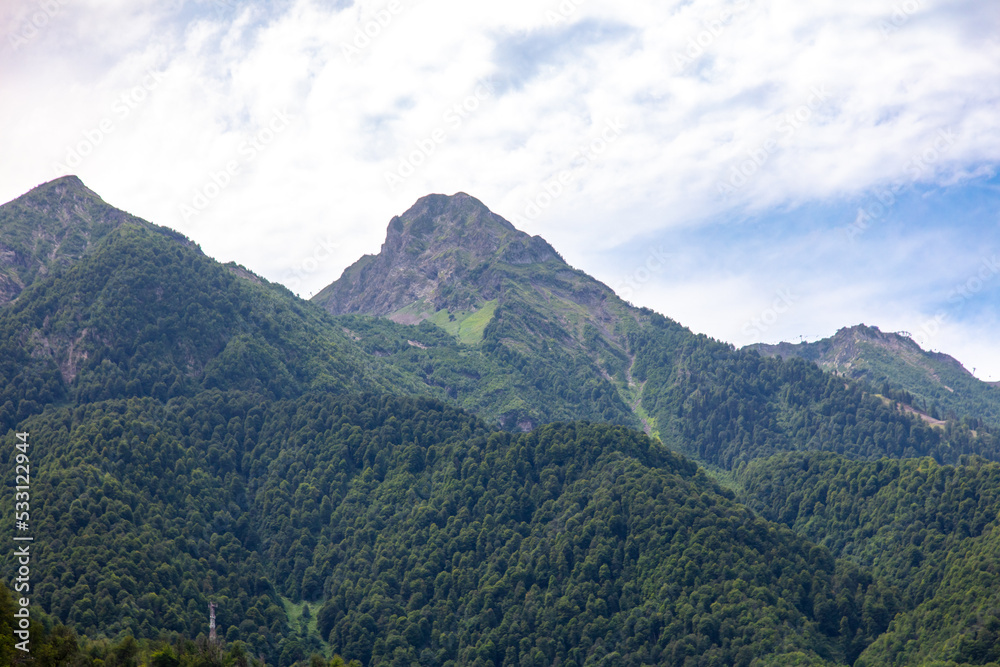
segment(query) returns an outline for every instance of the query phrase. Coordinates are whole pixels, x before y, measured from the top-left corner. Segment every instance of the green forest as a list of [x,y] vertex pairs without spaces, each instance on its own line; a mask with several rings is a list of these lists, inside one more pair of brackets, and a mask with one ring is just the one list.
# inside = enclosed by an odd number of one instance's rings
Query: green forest
[[754,462],[741,470],[747,504],[764,516],[793,528],[798,533],[828,548],[834,554],[866,568],[895,589],[908,612],[897,617],[887,632],[865,653],[860,665],[921,664],[935,660],[971,664],[987,664],[1000,659],[997,575],[997,522],[1000,511],[1000,465],[972,455],[954,466],[940,465],[930,458],[862,462],[827,453],[787,454]]
[[[262,405],[259,396],[212,390],[189,400],[122,399],[48,412],[27,421],[37,452],[61,448],[62,456],[43,459],[36,492],[52,510],[38,530],[54,548],[41,549],[37,566],[46,575],[35,591],[37,605],[84,636],[187,637],[203,635],[208,600],[218,601],[220,635],[282,664],[291,664],[325,648],[365,664],[455,663],[564,664],[609,659],[627,664],[684,664],[692,656],[705,665],[748,664],[755,655],[800,653],[818,664],[842,662],[882,632],[896,603],[892,591],[856,568],[839,566],[828,551],[754,516],[694,464],[645,436],[618,426],[557,423],[520,435],[490,429],[477,419],[432,400],[316,395]],[[290,626],[285,599],[311,603],[316,628]],[[886,610],[870,619],[853,612],[867,606]]]
[[[666,317],[627,305],[605,287],[552,256],[540,264],[471,266],[468,273],[488,278],[489,294],[463,287],[462,304],[491,296],[474,339],[449,326],[446,312],[414,326],[363,313],[333,314],[236,265],[216,263],[183,236],[113,210],[78,181],[62,179],[0,208],[0,233],[18,262],[2,269],[14,289],[0,308],[0,457],[6,504],[14,500],[17,431],[30,434],[32,532],[30,654],[15,648],[14,550],[2,554],[0,664],[112,666],[629,665],[713,666],[988,665],[1000,661],[1000,532],[1000,449],[990,423],[972,414],[935,424],[913,413],[916,398],[902,376],[872,384],[823,371],[809,360],[769,358],[696,334]],[[217,604],[217,641],[209,641],[208,604]],[[14,512],[0,513],[0,533],[14,534]],[[59,211],[84,211],[88,222],[69,224]]]

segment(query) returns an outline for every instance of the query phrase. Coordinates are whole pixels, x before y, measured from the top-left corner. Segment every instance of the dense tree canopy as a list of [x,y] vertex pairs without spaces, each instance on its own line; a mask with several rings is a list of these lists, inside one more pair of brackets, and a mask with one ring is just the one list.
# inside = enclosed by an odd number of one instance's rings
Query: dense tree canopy
[[[865,619],[854,611],[872,603],[893,608],[892,592],[859,570],[838,568],[829,553],[754,517],[689,462],[643,436],[619,427],[579,424],[551,425],[523,435],[492,431],[475,418],[426,399],[316,395],[274,402],[246,393],[209,391],[188,399],[122,399],[50,411],[27,420],[38,459],[36,496],[47,509],[39,527],[36,604],[83,635],[154,639],[168,633],[192,638],[205,631],[207,602],[218,601],[220,634],[284,665],[305,658],[326,639],[333,651],[368,662],[530,664],[555,660],[580,663],[615,654],[626,664],[740,664],[760,654],[796,652],[838,662],[879,635],[887,618]],[[319,638],[289,627],[287,599],[314,602]]]
[[[179,234],[122,216],[78,239],[69,228],[66,253],[19,231],[13,253],[31,254],[16,298],[0,307],[0,434],[10,444],[15,430],[31,432],[34,650],[30,664],[115,665],[377,665],[768,665],[986,664],[1000,657],[994,526],[1000,507],[997,438],[975,418],[933,425],[911,413],[908,392],[824,373],[808,361],[769,359],[702,337],[655,313],[630,307],[586,275],[566,268],[510,266],[489,279],[498,296],[466,338],[427,322],[415,327],[358,315],[336,317],[235,265],[220,266]],[[14,487],[14,448],[0,448],[4,489]],[[219,645],[206,641],[208,603],[217,602]],[[13,623],[12,601],[0,587],[0,625]],[[445,291],[442,298],[455,308],[476,296]],[[721,474],[740,496],[713,481],[698,462]],[[0,663],[22,657],[2,638]],[[3,512],[0,531],[13,532],[13,513]],[[6,572],[15,564],[9,549],[0,558]]]
[[795,453],[755,461],[741,470],[745,501],[768,518],[780,522],[873,573],[900,593],[903,612],[863,656],[860,665],[917,664],[933,660],[950,660],[962,664],[985,664],[1000,659],[997,612],[1000,604],[1000,582],[997,578],[997,518],[1000,511],[1000,465],[971,456],[955,466],[939,465],[930,458],[861,462],[826,453]]

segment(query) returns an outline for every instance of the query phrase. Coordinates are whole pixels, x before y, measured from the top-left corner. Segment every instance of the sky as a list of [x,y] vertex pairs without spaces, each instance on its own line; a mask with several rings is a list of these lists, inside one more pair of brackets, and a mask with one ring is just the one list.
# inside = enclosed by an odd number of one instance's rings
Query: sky
[[572,264],[605,282],[632,303],[652,308],[701,333],[736,344],[814,340],[859,323],[908,333],[926,349],[948,352],[983,380],[1000,381],[1000,174],[1000,10],[983,0],[508,0],[491,3],[425,0],[239,2],[235,0],[5,0],[0,9],[0,201],[8,201],[49,180],[73,173],[114,206],[187,235],[219,261],[235,261],[307,298],[331,282],[364,253],[378,253],[389,220],[426,194],[467,192],[530,234],[543,236]]

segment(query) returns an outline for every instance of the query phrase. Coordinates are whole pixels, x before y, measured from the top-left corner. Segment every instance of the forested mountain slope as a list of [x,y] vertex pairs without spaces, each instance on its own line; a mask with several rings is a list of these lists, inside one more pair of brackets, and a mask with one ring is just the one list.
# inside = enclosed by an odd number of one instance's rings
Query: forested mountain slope
[[930,455],[942,461],[954,461],[962,454],[975,453],[996,458],[996,441],[988,432],[974,433],[960,424],[948,429],[934,429],[901,406],[906,394],[878,395],[865,383],[847,381],[820,370],[815,364],[797,359],[785,360],[760,357],[755,351],[737,351],[709,339],[689,337],[672,321],[652,314],[650,327],[633,337],[636,354],[635,378],[646,383],[642,401],[648,412],[656,418],[664,443],[725,469],[759,457],[784,451],[825,450],[857,457],[906,457]]
[[908,334],[882,332],[877,327],[861,325],[839,330],[833,337],[809,343],[768,345],[760,344],[751,347],[766,356],[797,357],[813,361],[825,370],[835,371],[844,376],[864,380],[877,387],[887,383],[912,394],[911,402],[932,418],[955,420],[965,418],[974,421],[986,421],[994,425],[1000,424],[1000,387],[979,380],[955,359],[947,354],[925,351]]
[[[236,266],[217,263],[182,235],[114,211],[75,179],[59,179],[0,209],[12,239],[36,239],[35,269],[11,269],[20,289],[0,309],[0,432],[30,432],[33,521],[39,535],[32,567],[40,664],[241,664],[255,657],[284,667],[334,653],[363,664],[839,665],[889,656],[991,656],[993,582],[982,569],[993,549],[994,466],[969,455],[1000,459],[990,427],[967,420],[933,427],[907,410],[909,393],[833,375],[802,359],[768,358],[701,336],[652,311],[631,307],[594,279],[568,266],[546,242],[522,234],[469,196],[426,198],[391,223],[383,251],[405,271],[371,274],[381,256],[364,259],[323,294],[330,312]],[[708,478],[696,461],[731,473],[760,517]],[[823,480],[840,491],[833,516],[783,493],[821,497]],[[982,606],[955,607],[964,586],[975,576],[983,582]],[[216,602],[222,647],[205,642],[207,603]],[[950,621],[908,643],[914,629],[944,610]],[[52,252],[32,215],[69,240]],[[6,488],[14,486],[14,448],[0,450]],[[0,595],[0,624],[12,622],[4,595]],[[0,531],[13,532],[13,512],[3,512]],[[76,208],[106,222],[89,228]],[[946,632],[967,637],[956,654]],[[935,529],[918,540],[916,519]],[[0,562],[10,572],[14,556],[7,550]]]
[[997,556],[1000,551],[1000,532],[994,524],[980,536],[963,542],[960,546],[943,554],[943,577],[933,596],[914,609],[896,617],[882,636],[863,652],[857,663],[858,667],[874,667],[887,664],[948,665],[996,665],[1000,659],[1000,575]]
[[296,299],[283,288],[254,281],[210,259],[183,238],[161,229],[127,222],[110,232],[75,263],[39,279],[0,311],[0,406],[0,424],[6,429],[48,404],[66,401],[82,403],[112,398],[148,396],[162,400],[208,388],[255,389],[274,396],[296,395],[308,387],[337,391],[383,388],[417,392],[422,386],[363,353],[319,310]]
[[[192,398],[108,400],[84,407],[53,410],[27,420],[37,453],[35,501],[47,507],[37,533],[47,536],[35,567],[37,604],[85,635],[128,633],[144,638],[172,632],[193,636],[204,630],[206,602],[218,601],[220,632],[286,665],[320,647],[318,637],[290,629],[280,596],[314,603],[320,633],[335,651],[370,665],[387,662],[520,664],[617,659],[629,664],[681,663],[695,655],[701,664],[749,664],[753,658],[790,654],[838,665],[881,633],[896,603],[890,590],[862,571],[838,568],[828,552],[753,516],[687,461],[640,434],[615,426],[554,424],[520,436],[491,430],[474,418],[428,400],[321,394],[270,402],[252,394],[211,390]],[[872,620],[853,612],[868,605],[888,610]],[[13,529],[5,515],[0,530]]]
[[862,462],[827,453],[784,455],[755,461],[741,470],[740,477],[745,489],[742,499],[769,519],[784,523],[803,536],[829,548],[833,554],[870,569],[873,574],[899,592],[902,611],[882,637],[862,655],[858,665],[929,664],[934,660],[985,665],[1000,660],[1000,584],[997,555],[1000,551],[1000,465],[971,456],[958,466],[941,466],[929,458]]
[[[907,405],[914,398],[906,391],[840,379],[798,359],[769,359],[696,334],[668,318],[623,302],[601,283],[566,264],[543,240],[523,234],[472,197],[461,193],[453,196],[430,195],[390,222],[380,254],[362,258],[312,300],[334,313],[355,312],[405,321],[430,322],[452,335],[452,344],[421,342],[419,353],[396,344],[390,361],[414,369],[419,362],[462,405],[512,428],[563,418],[596,419],[635,426],[639,423],[670,446],[721,468],[782,451],[825,449],[861,457],[930,455],[949,462],[968,452],[998,458],[996,441],[976,423],[955,426],[946,432],[928,427]],[[473,385],[490,387],[491,401],[459,392],[473,368]],[[359,338],[359,342],[394,330],[384,319]],[[473,323],[482,337],[467,335]],[[496,396],[503,396],[503,408],[497,407]],[[401,341],[404,331],[392,334]]]
[[112,230],[127,222],[135,224],[148,224],[105,203],[97,194],[90,190],[75,176],[67,176],[42,185],[23,196],[0,207],[0,303],[5,303],[15,298],[26,285],[56,269],[72,265],[96,242]]

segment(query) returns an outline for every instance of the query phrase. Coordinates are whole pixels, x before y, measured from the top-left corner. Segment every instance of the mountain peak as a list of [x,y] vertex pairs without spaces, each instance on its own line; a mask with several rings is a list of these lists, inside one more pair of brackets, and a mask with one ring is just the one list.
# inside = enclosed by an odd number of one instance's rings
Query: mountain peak
[[47,188],[65,188],[79,190],[83,190],[95,196],[98,195],[89,189],[77,175],[70,174],[52,180],[42,184],[33,189],[31,192]]
[[56,267],[71,264],[78,260],[92,244],[111,230],[130,220],[142,222],[108,205],[75,175],[69,175],[41,184],[20,197],[0,207],[0,305],[12,300],[37,277],[47,274]]
[[[543,238],[524,233],[466,193],[450,195],[433,194],[420,199],[404,213],[391,219],[379,255],[367,255],[345,270],[341,277],[314,297],[312,301],[335,315],[360,314],[384,317],[400,324],[430,323],[454,337],[463,350],[458,353],[456,374],[433,375],[436,362],[419,363],[419,372],[453,396],[468,378],[487,378],[489,373],[478,373],[475,358],[499,370],[503,380],[476,383],[483,399],[497,406],[495,415],[506,428],[528,429],[557,414],[605,418],[638,427],[644,423],[620,392],[630,397],[637,386],[629,374],[635,353],[629,351],[629,337],[649,318],[620,299],[606,285],[567,264]],[[567,387],[553,404],[539,405],[541,387]],[[426,349],[415,332],[405,339],[409,346]],[[579,377],[582,389],[567,389]],[[360,320],[345,318],[352,330]],[[406,363],[418,363],[408,354]]]
[[419,312],[401,316],[401,321],[420,321],[425,310],[429,313],[443,309],[473,310],[497,296],[501,288],[501,275],[489,269],[503,265],[514,266],[554,262],[565,265],[558,253],[542,238],[525,234],[473,196],[460,192],[453,195],[433,194],[422,197],[402,215],[393,217],[388,226],[385,240],[378,255],[368,255],[346,269],[340,278],[312,299],[334,314],[358,312],[390,316],[413,305]]
[[[493,215],[488,207],[475,197],[463,192],[458,192],[452,195],[432,193],[419,198],[401,217],[405,218],[428,214],[435,216],[476,211]],[[496,215],[497,220],[503,225],[512,230],[514,229],[513,225]]]
[[541,262],[560,257],[541,237],[532,237],[518,230],[508,221],[494,213],[479,200],[465,193],[460,192],[453,195],[432,194],[421,198],[401,216],[394,217],[390,222],[382,252],[393,254],[402,251],[412,254],[425,254],[455,249],[470,253],[470,258],[485,260],[496,259],[514,264]]
[[66,175],[41,184],[33,188],[26,193],[3,206],[9,206],[18,204],[22,206],[42,208],[47,207],[64,207],[68,204],[81,203],[87,200],[104,201],[95,192],[88,188],[77,175]]
[[841,329],[830,338],[795,344],[785,342],[774,345],[760,344],[752,346],[764,356],[798,357],[815,362],[823,369],[878,384],[887,382],[909,392],[929,410],[935,406],[943,413],[960,416],[973,414],[983,416],[995,423],[1000,419],[1000,395],[995,388],[977,379],[956,359],[946,354],[924,350],[907,332],[884,332],[877,327],[862,324]]
[[848,348],[857,343],[866,342],[899,352],[919,353],[923,352],[919,345],[911,338],[907,332],[884,332],[876,326],[870,326],[862,323],[857,325],[840,329],[829,340],[833,347]]
[[862,324],[841,328],[833,336],[813,342],[792,343],[784,342],[775,345],[761,344],[752,346],[763,354],[770,356],[799,357],[814,361],[829,370],[848,373],[860,364],[867,349],[878,349],[888,354],[908,359],[912,363],[918,363],[919,359],[934,359],[938,362],[950,365],[957,371],[971,376],[958,361],[947,355],[925,351],[907,332],[884,332],[879,327]]

